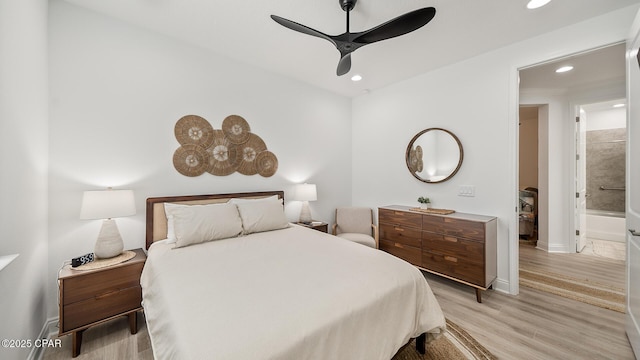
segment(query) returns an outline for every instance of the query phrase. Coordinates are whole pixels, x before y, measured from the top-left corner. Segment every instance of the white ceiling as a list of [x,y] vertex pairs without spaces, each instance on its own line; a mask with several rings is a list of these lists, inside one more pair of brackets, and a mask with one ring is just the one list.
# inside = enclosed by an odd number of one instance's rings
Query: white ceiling
[[[519,73],[521,89],[553,89],[564,90],[608,83],[614,81],[625,81],[625,59],[626,47],[624,43],[614,45],[557,59],[522,70]],[[555,73],[556,68],[567,65],[575,67],[571,71],[563,73]]]
[[[347,96],[354,96],[479,54],[630,5],[639,4],[640,0],[555,0],[545,7],[534,10],[526,10],[527,0],[359,0],[351,15],[351,32],[363,31],[415,9],[432,6],[437,10],[435,18],[424,27],[404,36],[368,45],[353,53],[351,73],[341,77],[334,75],[340,54],[329,42],[284,28],[269,18],[272,13],[331,35],[342,34],[345,30],[345,14],[339,6],[339,0],[245,0],[66,0],[66,1],[211,50],[222,55]],[[365,78],[356,84],[349,79],[354,72],[360,74]]]

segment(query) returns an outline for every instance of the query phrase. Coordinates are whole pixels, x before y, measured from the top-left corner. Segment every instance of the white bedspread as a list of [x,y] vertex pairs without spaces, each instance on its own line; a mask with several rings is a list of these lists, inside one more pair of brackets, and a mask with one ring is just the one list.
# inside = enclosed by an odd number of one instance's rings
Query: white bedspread
[[314,230],[293,225],[289,228],[173,249],[173,245],[155,244],[150,248],[141,279],[144,308],[155,359],[350,359],[389,359],[411,338],[426,332],[436,336],[444,330],[445,320],[439,305],[422,274],[415,267],[386,253]]

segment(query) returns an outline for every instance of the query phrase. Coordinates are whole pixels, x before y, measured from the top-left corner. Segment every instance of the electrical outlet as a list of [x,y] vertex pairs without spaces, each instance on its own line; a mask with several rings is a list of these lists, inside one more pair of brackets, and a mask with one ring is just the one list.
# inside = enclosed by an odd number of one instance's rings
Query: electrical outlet
[[459,188],[458,194],[459,196],[474,197],[475,195],[475,186],[471,185],[460,185]]

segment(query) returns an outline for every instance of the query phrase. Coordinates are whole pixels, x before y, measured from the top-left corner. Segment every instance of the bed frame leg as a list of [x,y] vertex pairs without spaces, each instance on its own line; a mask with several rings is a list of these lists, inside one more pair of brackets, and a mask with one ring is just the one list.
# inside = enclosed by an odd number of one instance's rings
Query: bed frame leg
[[426,352],[426,333],[423,333],[417,337],[416,340],[416,350],[419,354],[424,355]]

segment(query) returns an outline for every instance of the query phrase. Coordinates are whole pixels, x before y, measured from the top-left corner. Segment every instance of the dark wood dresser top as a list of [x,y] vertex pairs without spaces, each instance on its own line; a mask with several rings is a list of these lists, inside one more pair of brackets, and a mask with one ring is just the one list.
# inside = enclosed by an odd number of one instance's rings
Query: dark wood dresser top
[[422,215],[436,216],[440,217],[456,219],[473,221],[480,222],[488,222],[497,218],[493,216],[480,215],[456,212],[446,215],[435,214],[418,211],[412,211],[411,209],[418,207],[416,206],[412,207],[410,206],[396,205],[380,206],[379,208],[382,209],[401,211],[406,211]]

